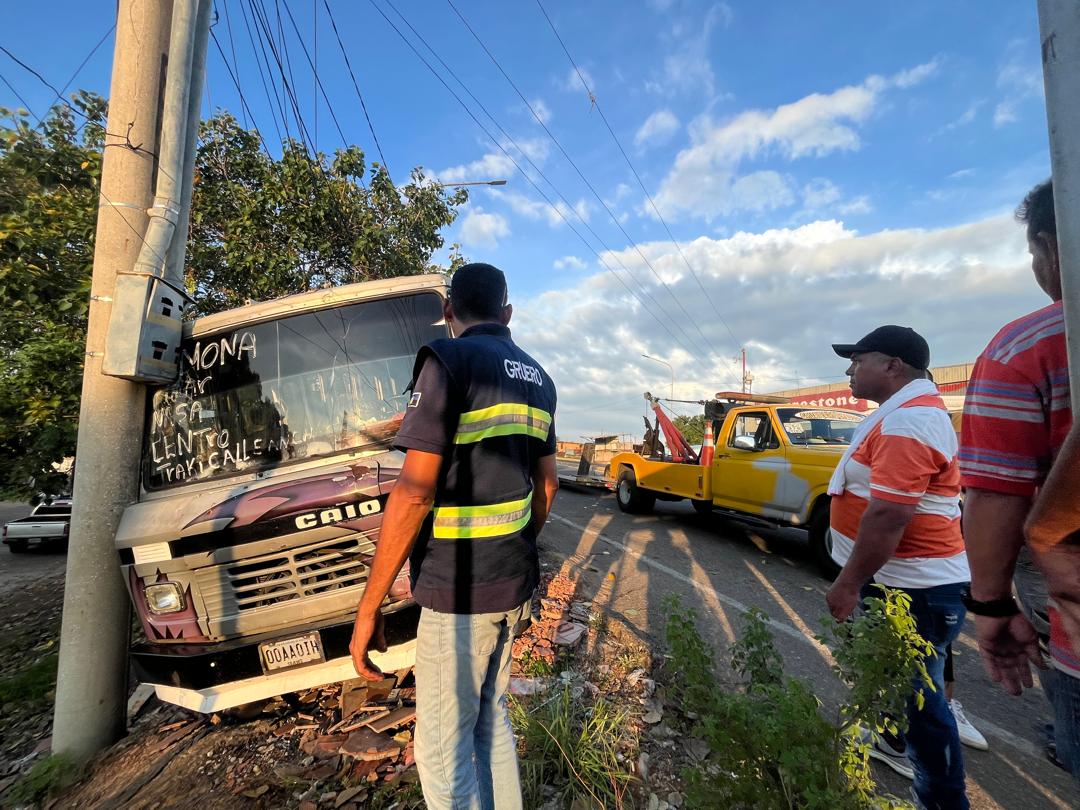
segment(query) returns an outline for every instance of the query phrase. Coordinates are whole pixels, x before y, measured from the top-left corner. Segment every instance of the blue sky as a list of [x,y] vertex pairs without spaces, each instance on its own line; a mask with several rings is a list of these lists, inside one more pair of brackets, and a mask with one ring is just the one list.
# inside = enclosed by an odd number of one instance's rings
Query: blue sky
[[[695,399],[734,385],[732,358],[746,345],[757,390],[838,379],[845,369],[827,344],[856,338],[883,321],[910,324],[928,336],[936,363],[970,362],[1002,323],[1044,303],[1030,278],[1022,233],[1009,216],[1027,188],[1050,174],[1034,0],[880,3],[852,2],[542,2],[653,202],[646,197],[536,2],[453,2],[559,143],[552,139],[447,2],[394,3],[498,123],[497,128],[421,45],[386,0],[330,4],[391,173],[401,182],[416,165],[442,180],[507,179],[502,189],[478,189],[446,236],[470,257],[502,266],[510,280],[518,339],[553,373],[562,395],[561,435],[613,430],[639,432],[642,390],[664,388],[669,372],[639,355],[663,357],[675,367],[678,396]],[[113,3],[54,2],[25,5],[7,18],[0,42],[60,87],[112,23]],[[346,137],[379,159],[321,0],[289,2]],[[263,136],[273,143],[276,129],[244,21],[246,1],[218,0],[217,35],[229,54],[235,45],[244,94]],[[341,144],[324,100],[316,101],[313,77],[281,3],[287,42],[302,115],[323,151]],[[561,217],[387,24],[378,5],[428,58],[545,194],[560,203]],[[246,117],[222,60],[211,44],[207,104]],[[39,115],[54,98],[38,81],[0,54],[0,72]],[[106,92],[112,54],[111,39],[93,57],[72,86]],[[12,92],[0,82],[0,105],[19,106]],[[274,0],[261,0],[277,26]]]

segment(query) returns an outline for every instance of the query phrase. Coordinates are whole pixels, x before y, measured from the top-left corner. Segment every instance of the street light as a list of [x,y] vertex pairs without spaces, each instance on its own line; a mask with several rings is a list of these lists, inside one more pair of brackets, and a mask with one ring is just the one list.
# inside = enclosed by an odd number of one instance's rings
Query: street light
[[666,361],[645,354],[641,354],[642,357],[662,364],[668,367],[671,374],[671,380],[670,397],[674,400],[674,372],[671,364]]
[[442,188],[483,185],[490,186],[503,186],[507,184],[507,180],[503,179],[497,179],[499,180],[476,181],[472,181],[453,183],[436,183],[436,186]]

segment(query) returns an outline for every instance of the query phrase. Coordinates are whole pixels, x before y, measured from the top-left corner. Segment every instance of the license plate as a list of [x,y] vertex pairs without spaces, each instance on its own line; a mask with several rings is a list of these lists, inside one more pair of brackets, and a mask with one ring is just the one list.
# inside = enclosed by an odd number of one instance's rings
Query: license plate
[[325,660],[320,636],[317,630],[303,635],[286,640],[262,643],[259,647],[261,661],[264,672],[277,671],[312,662],[320,662]]

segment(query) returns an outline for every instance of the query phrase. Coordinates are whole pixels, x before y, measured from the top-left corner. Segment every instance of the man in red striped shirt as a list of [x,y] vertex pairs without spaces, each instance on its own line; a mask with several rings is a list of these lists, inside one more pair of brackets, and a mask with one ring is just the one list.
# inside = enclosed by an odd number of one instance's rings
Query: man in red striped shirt
[[[852,360],[848,370],[853,396],[881,404],[859,425],[830,483],[832,555],[842,569],[826,597],[832,616],[841,621],[849,618],[860,598],[876,595],[872,583],[902,590],[911,598],[911,612],[921,635],[934,646],[936,654],[925,662],[934,688],[917,681],[907,704],[908,731],[905,737],[866,733],[871,755],[912,779],[919,804],[929,810],[968,808],[963,757],[957,726],[944,693],[945,650],[960,633],[965,613],[960,596],[970,577],[960,525],[960,482],[955,431],[936,386],[928,377],[930,350],[925,340],[909,327],[882,326],[854,344],[832,346],[838,355]],[[919,707],[915,691],[921,692],[924,704]]]
[[[1017,219],[1026,224],[1034,278],[1053,303],[1003,327],[978,358],[968,388],[963,421],[960,460],[963,484],[967,489],[963,527],[973,575],[967,608],[975,616],[980,650],[988,674],[1013,696],[1034,685],[1029,664],[1044,667],[1035,630],[1012,598],[1012,579],[1018,555],[1025,542],[1024,524],[1072,425],[1068,366],[1052,184],[1048,181],[1033,188],[1017,211]],[[1053,690],[1049,696],[1055,708],[1055,736],[1058,757],[1080,780],[1080,660],[1075,643],[1070,640],[1058,610],[1051,606],[1050,619]],[[1036,562],[1045,569],[1059,559],[1038,542],[1041,532],[1035,530],[1030,547]]]

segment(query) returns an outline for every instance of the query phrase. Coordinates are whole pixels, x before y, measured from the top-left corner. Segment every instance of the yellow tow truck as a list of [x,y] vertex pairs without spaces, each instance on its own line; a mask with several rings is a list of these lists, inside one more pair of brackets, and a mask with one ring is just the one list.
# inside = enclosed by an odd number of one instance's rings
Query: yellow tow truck
[[[699,513],[718,511],[775,525],[807,528],[813,557],[826,575],[834,576],[837,568],[830,555],[828,482],[863,414],[848,410],[793,404],[780,397],[721,392],[712,400],[701,402],[705,409],[705,440],[699,455],[660,408],[660,401],[647,392],[645,396],[656,415],[656,426],[648,424],[642,453],[624,452],[613,457],[609,466],[618,504],[624,513],[650,512],[656,501],[690,500]],[[662,432],[667,444],[667,453],[658,440]]]

